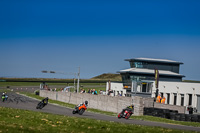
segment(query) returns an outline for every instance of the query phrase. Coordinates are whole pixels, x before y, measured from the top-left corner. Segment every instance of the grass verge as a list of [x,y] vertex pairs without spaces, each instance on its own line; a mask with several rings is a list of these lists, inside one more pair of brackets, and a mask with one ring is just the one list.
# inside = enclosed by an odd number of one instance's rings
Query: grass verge
[[161,133],[159,132],[166,133],[191,133],[191,131],[176,130],[172,129],[168,129],[157,127],[153,127],[137,125],[125,124],[113,122],[104,121],[85,118],[70,117],[61,115],[57,115],[46,113],[30,111],[24,110],[7,108],[3,107],[0,107],[0,132],[11,133],[26,132],[31,133],[35,133],[40,132],[44,133],[48,132],[55,133],[59,132],[60,133],[64,132],[67,133],[133,133],[131,132],[138,133]]
[[0,89],[0,93],[6,92],[10,92],[12,90],[8,89]]
[[[39,88],[41,82],[0,82],[0,87],[15,86],[38,86]],[[46,85],[47,83],[50,87],[53,86],[72,86],[74,85],[73,81],[72,83],[50,83],[46,82]],[[106,86],[106,82],[104,83],[80,83],[80,86],[100,86],[104,87]]]

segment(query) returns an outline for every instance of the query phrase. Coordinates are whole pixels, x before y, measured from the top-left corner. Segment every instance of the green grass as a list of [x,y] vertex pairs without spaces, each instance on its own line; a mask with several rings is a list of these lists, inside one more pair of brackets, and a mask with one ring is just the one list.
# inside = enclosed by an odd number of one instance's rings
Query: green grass
[[8,89],[0,89],[0,93],[5,92],[10,92],[12,90]]
[[[3,87],[12,86],[10,87],[15,86],[37,86],[39,87],[42,82],[0,82],[0,87]],[[75,84],[73,83],[50,83],[46,82],[50,87],[53,86],[72,86]],[[80,83],[80,86],[84,86],[82,87],[87,86],[91,86],[95,85],[104,86],[107,84],[105,83]],[[76,84],[77,86],[77,83]]]
[[32,133],[36,133],[40,132],[45,133],[78,133],[134,133],[162,133],[190,133],[191,131],[176,130],[172,129],[167,129],[159,127],[153,127],[137,125],[125,124],[113,122],[104,121],[85,118],[70,117],[61,115],[57,115],[46,113],[30,111],[24,110],[7,108],[3,107],[0,107],[0,132],[5,133],[16,133],[21,132]]
[[31,82],[0,82],[0,87],[4,87],[11,86],[9,87],[14,86],[38,86],[39,88],[40,84],[41,83]]
[[[189,126],[200,127],[200,123],[198,122],[190,122],[176,121],[168,119],[158,117],[148,116],[133,116],[135,115],[131,116],[131,119],[143,120],[148,121],[160,122],[174,124],[185,125]],[[116,118],[118,114],[116,113],[105,111],[97,110],[99,109],[88,108],[87,111],[97,113],[103,114],[111,116],[116,116]],[[49,102],[52,103],[61,105],[66,107],[73,108],[76,106],[73,104],[71,104],[50,99]],[[41,97],[32,93],[24,92],[20,92],[20,93],[25,95],[31,97],[41,100],[45,97]]]

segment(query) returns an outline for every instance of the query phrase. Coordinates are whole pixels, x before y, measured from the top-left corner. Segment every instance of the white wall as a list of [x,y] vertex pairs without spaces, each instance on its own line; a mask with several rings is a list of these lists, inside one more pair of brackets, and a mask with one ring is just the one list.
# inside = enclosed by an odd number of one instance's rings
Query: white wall
[[[122,97],[123,95],[124,97],[126,93],[126,89],[123,89],[123,83],[113,82],[112,81],[110,86],[111,90],[113,90],[115,93],[115,96],[116,96],[119,90],[120,95],[122,91],[123,93]],[[109,85],[109,84],[107,81],[106,88],[106,93],[108,93]],[[111,94],[113,97],[114,95],[113,93],[112,93]]]
[[[197,95],[200,95],[200,83],[195,83],[179,82],[168,82],[160,81],[159,84],[159,92],[163,93],[166,98],[166,101],[164,102],[167,102],[167,95],[165,94],[169,93],[170,95],[170,104],[173,104],[174,102],[174,94],[177,94],[177,105],[181,105],[181,94],[184,94],[184,106],[188,106],[189,99],[189,95],[187,94],[192,94],[192,106],[195,107],[197,106]],[[152,97],[154,97],[156,89],[155,87],[155,83],[153,84],[152,93]]]

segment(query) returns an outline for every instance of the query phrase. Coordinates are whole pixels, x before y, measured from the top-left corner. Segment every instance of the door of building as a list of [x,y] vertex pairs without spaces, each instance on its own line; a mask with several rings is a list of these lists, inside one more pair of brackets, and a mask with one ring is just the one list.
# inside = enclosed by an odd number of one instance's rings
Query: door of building
[[197,112],[200,113],[200,95],[197,95]]

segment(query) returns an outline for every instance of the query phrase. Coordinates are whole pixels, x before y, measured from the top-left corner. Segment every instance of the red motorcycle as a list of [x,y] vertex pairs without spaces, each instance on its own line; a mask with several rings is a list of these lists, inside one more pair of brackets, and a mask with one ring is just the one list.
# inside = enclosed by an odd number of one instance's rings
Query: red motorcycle
[[129,119],[130,117],[133,113],[131,110],[127,110],[123,111],[118,114],[118,118],[120,119],[121,118]]

